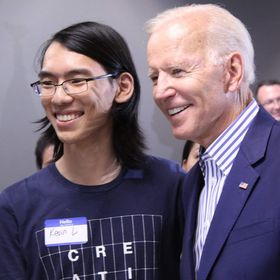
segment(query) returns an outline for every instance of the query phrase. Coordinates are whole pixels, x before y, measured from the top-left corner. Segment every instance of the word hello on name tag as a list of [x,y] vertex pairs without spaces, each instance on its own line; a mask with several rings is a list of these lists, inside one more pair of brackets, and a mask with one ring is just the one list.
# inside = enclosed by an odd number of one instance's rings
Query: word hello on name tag
[[88,240],[87,217],[77,217],[75,218],[49,219],[45,221],[44,235],[45,239],[45,246],[57,246],[64,245],[81,244],[86,243]]

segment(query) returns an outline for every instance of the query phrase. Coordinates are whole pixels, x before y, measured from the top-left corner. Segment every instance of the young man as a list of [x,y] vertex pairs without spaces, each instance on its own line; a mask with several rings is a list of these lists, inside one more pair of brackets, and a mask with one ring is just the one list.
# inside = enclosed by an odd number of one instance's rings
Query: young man
[[280,279],[280,206],[280,178],[279,174],[280,158],[280,125],[266,111],[259,107],[253,98],[250,86],[254,80],[254,52],[249,33],[243,24],[228,11],[216,5],[206,4],[175,8],[162,13],[148,23],[149,38],[147,47],[149,72],[153,85],[153,95],[156,103],[171,124],[174,136],[180,139],[186,139],[199,143],[202,147],[200,163],[190,170],[186,178],[183,196],[186,220],[181,265],[181,279],[186,280],[195,279],[199,280],[212,279],[216,280],[233,279]]
[[0,196],[0,279],[94,279],[98,280],[125,279],[169,280],[179,278],[179,263],[181,248],[180,186],[184,174],[179,164],[144,155],[144,141],[138,122],[138,106],[140,95],[140,85],[130,53],[124,40],[115,30],[105,25],[92,22],[84,22],[69,27],[56,33],[47,43],[42,52],[39,80],[32,84],[35,93],[39,95],[47,117],[41,120],[47,136],[55,139],[54,162],[37,173],[5,189]]
[[280,81],[274,80],[266,80],[258,84],[256,91],[256,97],[259,104],[263,106],[268,113],[278,121],[280,121]]

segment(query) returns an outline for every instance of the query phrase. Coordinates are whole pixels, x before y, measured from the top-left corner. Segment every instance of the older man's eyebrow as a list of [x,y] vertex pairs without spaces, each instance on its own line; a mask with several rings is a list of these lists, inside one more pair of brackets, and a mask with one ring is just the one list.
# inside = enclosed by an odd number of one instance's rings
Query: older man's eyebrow
[[148,69],[148,73],[147,74],[149,78],[150,76],[155,75],[153,74],[157,72],[157,71],[150,69]]

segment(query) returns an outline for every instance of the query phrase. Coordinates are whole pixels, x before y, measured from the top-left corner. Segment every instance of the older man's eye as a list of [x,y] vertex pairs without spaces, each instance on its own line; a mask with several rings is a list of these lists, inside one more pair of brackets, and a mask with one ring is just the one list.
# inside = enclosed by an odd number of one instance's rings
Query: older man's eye
[[185,72],[181,69],[172,69],[171,74],[174,76],[178,76],[184,73]]
[[150,75],[149,77],[153,84],[154,85],[156,85],[158,80],[158,76],[156,75]]

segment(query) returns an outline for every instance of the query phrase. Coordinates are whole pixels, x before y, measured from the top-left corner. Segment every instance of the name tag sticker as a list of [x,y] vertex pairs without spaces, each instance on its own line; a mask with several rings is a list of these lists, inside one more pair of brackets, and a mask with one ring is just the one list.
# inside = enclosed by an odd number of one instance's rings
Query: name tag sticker
[[88,238],[87,217],[77,217],[75,218],[49,219],[45,221],[44,235],[45,239],[45,245],[49,247],[50,246],[70,245],[75,244],[82,244],[88,242]]

